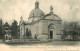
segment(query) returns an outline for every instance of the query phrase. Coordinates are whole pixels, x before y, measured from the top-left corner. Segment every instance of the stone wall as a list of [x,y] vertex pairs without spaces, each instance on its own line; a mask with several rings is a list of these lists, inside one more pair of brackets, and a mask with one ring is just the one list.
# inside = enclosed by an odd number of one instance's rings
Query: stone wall
[[[21,34],[20,38],[24,38],[23,37],[26,33],[26,31],[27,27],[29,31],[30,29],[32,36],[33,40],[35,37],[35,35],[37,35],[37,39],[49,39],[49,35],[50,37],[49,32],[50,32],[49,25],[52,24],[53,24],[54,28],[53,40],[54,39],[56,39],[54,40],[59,39],[60,41],[62,32],[61,27],[61,22],[59,21],[48,20],[44,19],[46,20],[42,20],[34,24],[30,25],[26,25],[22,24],[20,27],[20,36]],[[21,30],[22,28],[22,32]]]
[[49,30],[48,26],[51,24],[55,25],[54,26],[54,30],[53,39],[57,39],[55,40],[60,39],[61,39],[61,35],[59,34],[61,34],[61,30],[60,25],[58,21],[54,21],[46,20],[42,20],[42,29],[43,27],[42,32],[44,34],[48,34],[49,36]]

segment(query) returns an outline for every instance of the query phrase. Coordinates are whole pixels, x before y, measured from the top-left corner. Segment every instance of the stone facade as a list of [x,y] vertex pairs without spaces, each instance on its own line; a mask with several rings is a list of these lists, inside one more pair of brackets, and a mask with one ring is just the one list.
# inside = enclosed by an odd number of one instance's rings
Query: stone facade
[[[46,39],[60,40],[61,40],[62,31],[61,28],[61,22],[62,22],[61,18],[54,14],[53,12],[53,8],[51,5],[50,9],[50,13],[45,15],[44,16],[43,10],[42,12],[39,8],[39,2],[36,2],[35,5],[35,9],[32,10],[29,16],[29,18],[27,22],[25,22],[22,18],[21,16],[20,27],[20,37],[22,40],[25,36],[26,38],[26,30],[28,29],[30,31],[32,38],[32,39],[36,39],[34,38],[42,40],[44,39],[48,40]],[[36,7],[36,5],[37,5],[37,6]],[[39,12],[38,13],[38,11],[39,11]]]

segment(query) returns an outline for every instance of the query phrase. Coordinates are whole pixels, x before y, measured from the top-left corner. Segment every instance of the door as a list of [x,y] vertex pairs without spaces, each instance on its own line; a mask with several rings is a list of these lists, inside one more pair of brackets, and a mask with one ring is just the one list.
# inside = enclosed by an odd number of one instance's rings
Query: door
[[7,39],[8,39],[7,35],[6,38]]
[[53,39],[53,30],[50,30],[50,39]]

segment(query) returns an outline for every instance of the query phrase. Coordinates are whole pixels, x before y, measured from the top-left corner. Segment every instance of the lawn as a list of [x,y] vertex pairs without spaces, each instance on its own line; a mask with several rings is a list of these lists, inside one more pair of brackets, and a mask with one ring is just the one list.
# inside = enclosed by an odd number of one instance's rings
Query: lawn
[[33,46],[37,45],[41,45],[54,46],[79,46],[80,45],[80,41],[53,41],[49,42],[40,42],[42,43],[38,42],[34,43],[36,42],[32,43],[32,42],[25,43],[27,42],[23,43],[5,43],[5,44],[13,46],[23,46],[21,45],[26,46],[24,45],[28,46],[26,45],[31,46],[35,45]]

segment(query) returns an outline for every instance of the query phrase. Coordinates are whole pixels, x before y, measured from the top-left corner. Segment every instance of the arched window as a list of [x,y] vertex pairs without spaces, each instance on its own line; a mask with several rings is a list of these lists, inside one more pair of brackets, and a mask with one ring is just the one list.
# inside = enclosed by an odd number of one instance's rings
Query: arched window
[[26,36],[28,36],[29,32],[28,31],[28,27],[26,30]]
[[22,27],[21,29],[21,35],[22,33]]

